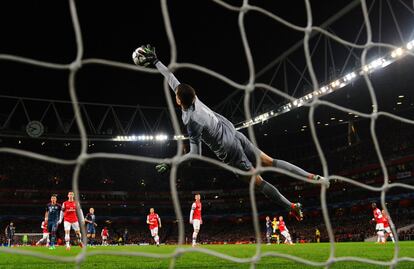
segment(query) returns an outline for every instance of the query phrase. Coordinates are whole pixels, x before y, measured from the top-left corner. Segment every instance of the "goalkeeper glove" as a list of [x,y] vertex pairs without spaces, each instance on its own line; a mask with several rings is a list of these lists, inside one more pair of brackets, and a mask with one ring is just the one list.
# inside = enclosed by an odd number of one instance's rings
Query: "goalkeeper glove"
[[156,54],[155,49],[156,48],[152,46],[148,44],[149,45],[144,45],[136,49],[133,54],[133,60],[136,65],[147,67],[151,66],[155,66],[155,64],[159,61]]
[[160,164],[159,164],[155,167],[158,173],[163,174],[167,173],[170,169],[170,165],[166,163],[162,163]]

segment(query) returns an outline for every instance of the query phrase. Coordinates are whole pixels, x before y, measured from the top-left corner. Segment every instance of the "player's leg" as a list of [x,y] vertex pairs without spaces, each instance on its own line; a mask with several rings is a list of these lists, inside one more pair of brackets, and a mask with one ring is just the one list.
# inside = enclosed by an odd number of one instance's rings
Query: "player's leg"
[[266,233],[267,246],[268,245],[272,244],[271,243],[270,241],[271,239],[271,234],[268,230]]
[[293,244],[290,234],[287,230],[286,232],[287,232],[286,238],[289,244]]
[[[252,164],[256,162],[256,157],[255,153],[264,154],[259,150],[241,133],[237,131],[236,136],[235,150],[238,150],[232,153],[232,158],[236,161],[233,161],[234,165],[240,169],[246,171],[252,171],[254,168]],[[303,219],[302,206],[300,203],[293,203],[291,202],[279,192],[279,190],[271,184],[266,181],[259,175],[258,175],[255,182],[256,188],[264,194],[268,198],[273,201],[277,203],[289,211],[295,216],[297,220],[301,221]],[[250,181],[250,177],[241,177],[245,180]]]
[[291,238],[289,232],[285,230],[285,231],[282,232],[282,236],[283,235],[285,239],[284,243],[288,244],[292,244]]
[[395,243],[395,239],[391,230],[390,227],[386,227],[385,229],[386,235],[390,237],[393,243]]
[[46,246],[47,247],[51,246],[50,245],[50,238],[49,233],[47,233]]
[[153,237],[155,242],[158,247],[159,245],[159,240],[158,231],[158,227],[156,227],[152,230],[154,230],[154,237]]
[[287,242],[286,233],[285,232],[281,232],[281,234],[285,240],[282,242],[286,244]]
[[243,134],[237,131],[236,137],[240,142],[243,148],[246,155],[252,163],[256,163],[256,154],[258,154],[262,165],[266,167],[272,166],[278,168],[286,170],[294,174],[313,180],[319,180],[323,178],[313,174],[306,171],[299,167],[285,161],[275,159],[269,156],[265,153],[253,145],[249,139]]
[[192,242],[192,246],[195,247],[197,243],[197,238],[200,228],[200,220],[196,219],[194,219],[193,222],[193,229]]
[[78,242],[79,247],[83,248],[83,245],[81,237],[79,222],[75,222],[71,224],[71,226],[75,232],[76,237]]
[[276,229],[275,234],[277,244],[280,244],[280,230],[278,229]]
[[156,238],[157,234],[156,228],[152,228],[151,230],[150,228],[152,238],[153,238],[155,244],[157,244],[157,242]]
[[95,243],[95,234],[96,236],[95,231],[93,231],[93,233],[91,235],[91,246],[94,247]]
[[87,244],[90,245],[91,245],[91,234],[89,230],[89,229],[88,227],[87,236],[86,234],[87,240]]
[[47,241],[48,237],[48,233],[43,233],[42,238],[40,239],[36,242],[36,246],[40,245],[41,244],[45,241]]
[[64,221],[65,240],[66,248],[68,250],[70,250],[70,235],[71,223],[66,221]]
[[385,240],[384,234],[383,225],[379,224],[376,225],[377,237],[377,243],[383,243],[385,242],[384,238]]
[[45,235],[43,232],[42,238],[41,238],[37,241],[35,245],[38,246],[39,245],[44,241],[45,237],[44,235]]
[[[255,180],[255,184],[258,190],[262,192],[265,196],[274,202],[280,205],[290,212],[295,216],[297,220],[301,221],[303,219],[302,206],[300,203],[293,203],[286,198],[283,194],[281,194],[277,188],[263,179],[260,175],[257,175]],[[246,179],[250,179],[250,177],[244,178]]]
[[275,159],[271,157],[265,153],[261,151],[260,154],[260,159],[263,166],[268,167],[272,166],[273,167],[286,170],[292,173],[300,176],[305,177],[310,180],[320,181],[324,181],[327,183],[327,187],[329,187],[329,181],[325,180],[322,176],[310,173],[297,166],[283,160]]
[[50,241],[49,244],[49,249],[55,249],[56,237],[57,227],[58,229],[58,224],[55,222],[48,222],[48,228]]

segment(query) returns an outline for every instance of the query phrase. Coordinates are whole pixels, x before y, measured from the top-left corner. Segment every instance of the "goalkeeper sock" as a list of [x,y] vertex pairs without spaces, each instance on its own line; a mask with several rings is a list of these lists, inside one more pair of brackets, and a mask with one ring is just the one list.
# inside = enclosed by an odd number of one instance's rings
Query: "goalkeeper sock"
[[282,160],[273,159],[273,163],[272,165],[273,167],[283,169],[295,174],[301,176],[311,179],[314,175],[310,173],[309,173],[302,169],[292,164]]
[[258,187],[258,188],[266,197],[284,207],[290,211],[292,203],[283,196],[278,190],[278,189],[264,180],[262,180],[262,181]]

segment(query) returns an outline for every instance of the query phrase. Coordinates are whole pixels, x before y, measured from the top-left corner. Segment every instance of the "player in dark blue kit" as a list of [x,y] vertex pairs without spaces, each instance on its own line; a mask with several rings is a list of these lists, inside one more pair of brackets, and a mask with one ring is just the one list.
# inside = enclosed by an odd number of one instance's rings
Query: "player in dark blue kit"
[[266,216],[266,235],[267,245],[270,245],[271,243],[271,238],[273,230],[272,226],[272,222],[269,216]]
[[13,223],[14,222],[10,222],[10,224],[6,227],[5,232],[6,237],[8,242],[8,247],[11,247],[13,244],[15,232],[15,227]]
[[96,218],[94,212],[94,208],[90,208],[89,211],[90,212],[86,215],[85,222],[87,226],[87,237],[89,241],[90,246],[94,246],[95,240],[96,229],[95,227],[97,226],[96,222]]
[[50,245],[49,249],[55,249],[56,233],[58,226],[58,222],[60,217],[61,209],[61,205],[57,203],[57,195],[53,194],[50,199],[51,199],[51,202],[47,205],[45,215],[45,222],[47,222],[48,231],[50,235]]

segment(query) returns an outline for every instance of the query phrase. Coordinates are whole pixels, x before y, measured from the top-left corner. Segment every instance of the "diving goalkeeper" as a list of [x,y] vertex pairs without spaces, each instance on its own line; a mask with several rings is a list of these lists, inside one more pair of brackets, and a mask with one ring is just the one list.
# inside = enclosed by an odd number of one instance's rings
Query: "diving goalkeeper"
[[[167,79],[169,85],[175,94],[177,104],[181,107],[183,122],[186,126],[189,137],[191,154],[201,154],[201,145],[200,141],[204,142],[215,154],[220,160],[227,164],[245,171],[252,171],[256,162],[256,151],[260,157],[260,160],[263,166],[271,166],[289,171],[297,175],[308,178],[310,180],[325,180],[323,177],[309,173],[300,168],[285,161],[272,158],[253,145],[241,132],[237,131],[231,122],[221,115],[216,113],[199,100],[193,88],[189,84],[180,83],[168,68],[158,60],[154,47],[148,45],[137,48],[133,53],[132,57],[135,64],[140,66],[151,67],[156,67],[159,72]],[[303,220],[302,205],[299,203],[292,203],[278,191],[278,189],[266,181],[258,174],[255,179],[255,187],[259,190],[267,197],[285,208],[299,221]],[[160,173],[168,172],[170,166],[164,163],[156,166],[157,171]],[[251,177],[245,176],[241,178],[247,180]]]

